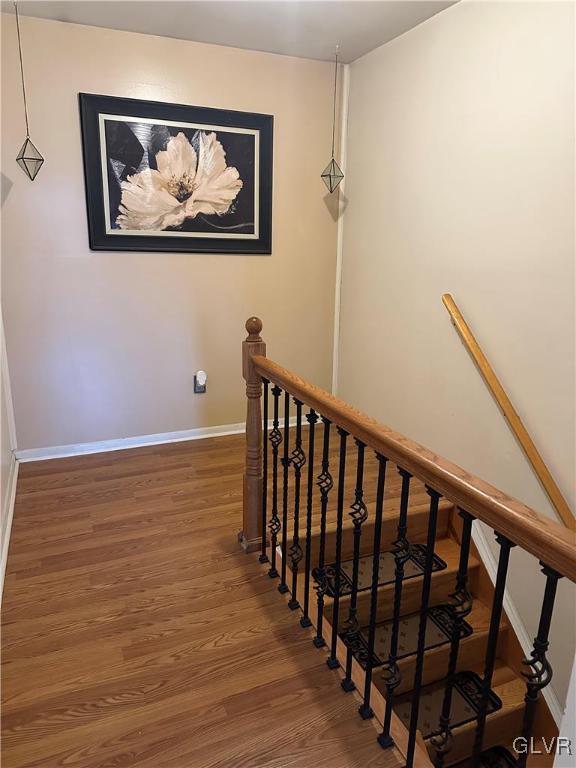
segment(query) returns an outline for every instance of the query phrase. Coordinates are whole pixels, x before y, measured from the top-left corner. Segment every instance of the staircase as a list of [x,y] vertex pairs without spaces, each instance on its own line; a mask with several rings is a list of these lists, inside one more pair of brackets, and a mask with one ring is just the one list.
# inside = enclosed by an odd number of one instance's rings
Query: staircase
[[[429,616],[426,629],[422,686],[418,726],[431,760],[437,755],[430,738],[438,727],[443,700],[444,683],[448,669],[453,625],[450,595],[454,592],[458,567],[459,543],[452,532],[455,509],[444,503],[439,520],[438,539],[435,545]],[[470,614],[462,621],[452,707],[452,746],[444,765],[458,764],[471,756],[475,726],[479,710],[484,659],[486,653],[493,594],[486,588],[487,577],[478,558],[471,555],[468,567],[473,602]],[[422,589],[422,556],[425,546],[421,541],[428,513],[421,510],[408,508],[408,517],[416,522],[416,530],[407,538],[416,547],[417,557],[407,562],[403,583],[397,658],[401,681],[397,688],[394,711],[407,729],[409,725],[418,640],[420,598]],[[508,623],[503,619],[500,624],[496,667],[492,683],[484,743],[487,748],[499,746],[512,748],[512,740],[522,732],[526,684],[520,673],[513,670],[516,660],[507,658]],[[391,550],[382,549],[373,664],[373,683],[382,696],[386,695],[385,668],[389,658],[391,634],[393,630],[394,558]],[[365,567],[360,570],[357,605],[358,638],[345,631],[339,631],[339,638],[346,648],[351,647],[354,659],[365,671],[369,636],[371,537],[362,535],[361,554]],[[350,576],[354,564],[351,558],[341,563],[344,576],[340,604],[340,616],[347,617],[350,612]],[[328,625],[326,635],[331,635],[334,599],[328,588],[324,616]],[[343,528],[343,551],[352,548],[353,528],[348,525]],[[394,530],[399,516],[390,508],[384,524]],[[318,543],[320,532],[319,527],[313,529],[312,542]],[[336,536],[333,522],[327,530],[328,535]]]
[[[429,618],[426,629],[418,728],[431,761],[437,757],[432,738],[438,728],[449,661],[453,626],[452,599],[457,576],[460,552],[457,512],[453,504],[443,501],[439,505],[437,536],[434,552]],[[468,576],[473,600],[470,612],[461,624],[452,709],[452,745],[443,765],[471,766],[475,727],[479,711],[483,670],[489,632],[493,589],[477,555],[471,553],[468,564]],[[519,659],[521,655],[506,619],[501,619],[498,636],[498,649],[490,696],[481,766],[497,768],[515,765],[512,741],[522,733],[526,688]],[[416,481],[407,517],[410,523],[407,533],[412,553],[404,568],[397,658],[401,681],[396,689],[394,712],[407,729],[409,724],[416,660],[426,534],[429,513],[424,485]],[[400,509],[401,482],[395,467],[388,467],[390,482],[384,509],[374,648],[372,662],[372,680],[375,690],[384,698],[386,694],[385,673],[393,627],[393,606],[395,586],[395,561],[393,545],[397,532]],[[338,636],[343,658],[351,647],[354,661],[363,672],[366,668],[369,639],[373,526],[367,519],[361,537],[357,597],[357,632],[350,632],[340,626]],[[353,568],[354,524],[348,515],[342,525],[342,554],[339,611],[344,623],[350,614]],[[333,624],[335,547],[337,535],[336,511],[330,504],[327,510],[326,541],[327,569],[333,574],[325,594],[323,637],[329,645]],[[312,584],[316,590],[320,582],[317,565],[321,539],[320,510],[313,510],[311,534]],[[376,474],[375,460],[369,457],[365,465],[365,481]],[[548,729],[544,734],[549,738],[556,733],[547,710],[543,715]],[[541,768],[553,764],[553,756],[541,755],[537,764]],[[288,518],[287,541],[293,541],[293,520]],[[346,475],[346,485],[353,491],[355,481],[350,470]],[[290,584],[292,577],[291,560],[288,556],[286,584]],[[303,587],[298,593],[298,605],[303,605]],[[290,499],[294,489],[291,479],[288,484]],[[335,450],[331,455],[331,464],[338,460]],[[278,562],[282,562],[282,546],[278,550]],[[375,500],[368,497],[365,502],[368,506]]]
[[[544,768],[553,764],[554,754],[527,755],[514,750],[515,739],[552,739],[558,731],[540,693],[552,676],[546,656],[556,585],[562,575],[576,579],[576,556],[570,533],[476,478],[265,359],[265,347],[258,334],[262,324],[252,318],[244,348],[244,374],[247,381],[248,406],[244,528],[240,538],[246,551],[260,550],[260,561],[293,611],[301,613],[299,622],[313,634],[314,645],[327,656],[327,667],[340,670],[342,694],[358,697],[360,717],[374,720],[381,748],[397,748],[406,766],[461,766],[465,768]],[[540,626],[531,658],[526,660],[502,607],[511,548],[518,544],[540,559],[546,579],[533,587],[542,607]],[[472,526],[478,518],[498,532],[499,557],[497,581],[493,586],[471,539]],[[261,379],[264,383],[263,413],[260,409]]]

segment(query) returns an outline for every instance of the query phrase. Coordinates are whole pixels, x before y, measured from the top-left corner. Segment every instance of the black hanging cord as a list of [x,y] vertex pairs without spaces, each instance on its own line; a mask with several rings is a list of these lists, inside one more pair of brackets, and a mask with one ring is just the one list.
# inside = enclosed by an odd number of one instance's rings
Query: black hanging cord
[[332,142],[332,151],[331,156],[334,157],[335,137],[336,104],[337,86],[338,51],[338,47],[337,45],[335,56],[334,86],[333,103],[333,119]]
[[16,0],[14,3],[15,10],[18,45],[20,66],[24,106],[26,129],[26,137],[29,138],[29,128],[27,106],[27,102],[25,86],[22,52],[20,30],[18,9]]

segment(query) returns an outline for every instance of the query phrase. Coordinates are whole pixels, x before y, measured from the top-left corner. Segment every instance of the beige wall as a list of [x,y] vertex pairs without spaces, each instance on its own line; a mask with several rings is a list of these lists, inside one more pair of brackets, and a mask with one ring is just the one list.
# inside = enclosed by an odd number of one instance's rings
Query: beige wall
[[16,478],[16,463],[13,451],[16,447],[14,440],[13,418],[8,369],[5,350],[3,322],[0,315],[0,594],[2,591],[5,567],[8,550],[8,525],[11,512],[11,505]]
[[[3,551],[3,546],[7,529],[11,488],[10,480],[13,470],[14,458],[11,443],[11,437],[9,427],[9,413],[8,394],[5,383],[3,369],[1,373],[0,396],[0,502],[1,506],[0,511],[0,551]],[[0,582],[2,577],[0,573]]]
[[[5,320],[19,448],[26,449],[139,435],[244,421],[245,406],[241,382],[240,351],[244,320],[253,313],[263,318],[270,356],[326,387],[330,385],[336,240],[336,224],[319,175],[329,158],[331,127],[332,65],[325,63],[29,18],[21,19],[32,138],[47,160],[34,184],[29,182],[13,160],[25,136],[13,16],[2,16],[2,168],[12,185],[3,209],[3,289]],[[88,247],[77,95],[79,91],[267,113],[275,117],[273,255],[259,256],[91,252]],[[193,372],[200,367],[209,373],[207,395],[193,395]]]
[[[575,503],[574,405],[574,9],[569,3],[508,3],[462,2],[352,64],[351,73],[343,276],[339,394],[373,415],[469,469],[548,515],[554,513],[451,325],[440,295],[452,291],[521,414],[573,508]],[[574,648],[574,592],[571,584],[561,583],[552,654],[556,663],[554,685],[561,700],[565,696]],[[511,570],[512,595],[531,636],[535,631],[543,580],[533,559],[514,549]]]

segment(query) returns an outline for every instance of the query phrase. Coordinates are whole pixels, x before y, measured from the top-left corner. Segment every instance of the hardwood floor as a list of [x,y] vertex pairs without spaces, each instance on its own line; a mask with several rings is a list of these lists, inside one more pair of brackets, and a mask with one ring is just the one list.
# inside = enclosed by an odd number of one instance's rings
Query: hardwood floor
[[394,750],[383,751],[375,742],[375,725],[357,717],[357,698],[340,693],[340,673],[327,670],[325,651],[313,648],[308,630],[303,630],[255,556],[242,554],[235,538],[241,522],[243,435],[21,465],[2,610],[2,764],[4,768],[126,768],[302,768],[314,765],[320,768],[396,768],[401,765]]

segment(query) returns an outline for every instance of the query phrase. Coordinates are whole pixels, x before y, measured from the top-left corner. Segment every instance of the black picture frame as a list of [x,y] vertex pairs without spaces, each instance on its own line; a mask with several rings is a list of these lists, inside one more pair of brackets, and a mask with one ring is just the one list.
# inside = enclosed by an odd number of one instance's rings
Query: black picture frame
[[[210,253],[271,254],[272,239],[273,116],[262,114],[83,93],[79,93],[79,99],[89,239],[91,250]],[[155,234],[126,226],[123,232],[117,221],[127,217],[115,216],[122,193],[121,183],[134,168],[108,156],[111,134],[120,152],[128,153],[125,142],[116,138],[121,132],[117,125],[126,133],[128,129],[121,117],[132,118],[129,123],[137,123],[135,117],[152,126],[151,130],[172,131],[169,139],[173,138],[180,125],[189,138],[193,131],[214,130],[219,141],[229,141],[226,160],[231,154],[230,145],[246,168],[246,179],[237,195],[244,206],[240,215],[236,202],[222,215],[197,215],[196,220],[186,219],[184,225],[156,229]],[[231,220],[244,213],[253,214],[253,220],[229,227],[217,226],[216,221]],[[153,151],[139,144],[152,168],[155,161]],[[191,145],[198,139],[188,138]],[[107,155],[104,163],[102,155],[104,150]],[[223,129],[219,135],[215,127]],[[118,193],[111,185],[118,185]],[[124,168],[120,177],[118,169]]]

